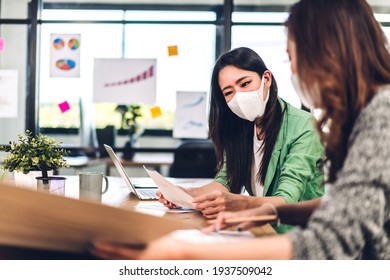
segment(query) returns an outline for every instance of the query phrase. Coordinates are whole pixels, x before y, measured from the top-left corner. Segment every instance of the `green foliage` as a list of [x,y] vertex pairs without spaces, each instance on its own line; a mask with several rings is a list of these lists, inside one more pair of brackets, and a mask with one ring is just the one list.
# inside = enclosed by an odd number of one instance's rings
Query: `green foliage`
[[41,171],[45,173],[49,170],[57,170],[60,168],[65,168],[69,167],[64,157],[69,154],[69,151],[59,148],[60,143],[59,143],[53,138],[40,134],[34,137],[31,131],[27,130],[26,131],[27,136],[25,138],[21,135],[18,135],[18,142],[9,142],[10,146],[0,146],[0,151],[10,152],[7,156],[2,158],[2,167],[10,172],[15,170],[26,174],[30,171]]
[[4,179],[7,175],[8,174],[8,170],[6,170],[1,164],[0,167],[0,181],[4,180]]
[[[79,128],[80,124],[79,105],[75,103],[70,103],[71,109],[65,113],[61,112],[58,107],[58,103],[40,103],[40,109],[39,126],[49,128]],[[125,112],[127,112],[127,105],[118,105],[115,103],[94,103],[95,111],[96,128],[103,128],[109,125],[113,125],[118,129],[123,128],[127,129],[127,122],[124,115],[122,118],[122,108],[116,108],[119,107],[123,107]],[[173,129],[174,117],[175,112],[161,108],[162,112],[162,115],[156,118],[152,117],[150,110],[154,105],[142,104],[140,109],[141,117],[137,117],[136,121],[138,128],[147,129]],[[140,135],[140,130],[136,131]]]
[[128,129],[130,137],[138,132],[139,128],[139,124],[137,123],[137,119],[141,117],[142,117],[141,108],[141,107],[142,106],[135,104],[127,106],[125,105],[118,105],[116,109],[116,111],[120,112],[122,116],[122,123],[121,128]]
[[39,127],[51,127],[58,128],[56,127],[69,128],[80,128],[80,111],[78,103],[69,103],[71,110],[69,110],[64,113],[62,113],[58,106],[58,103],[53,102],[47,103],[43,103],[41,102],[39,106]]

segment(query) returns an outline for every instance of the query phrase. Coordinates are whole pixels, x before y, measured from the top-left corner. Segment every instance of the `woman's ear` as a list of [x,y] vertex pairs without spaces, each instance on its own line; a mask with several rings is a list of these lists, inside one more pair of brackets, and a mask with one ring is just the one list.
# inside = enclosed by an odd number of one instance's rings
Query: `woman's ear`
[[269,88],[271,86],[272,82],[272,73],[268,70],[267,70],[263,73],[263,77],[265,80],[264,82],[267,87],[265,88]]
[[272,73],[268,70],[267,70],[263,73],[263,77],[262,78],[264,83],[263,96],[263,100],[266,101],[269,99],[270,88],[272,83]]

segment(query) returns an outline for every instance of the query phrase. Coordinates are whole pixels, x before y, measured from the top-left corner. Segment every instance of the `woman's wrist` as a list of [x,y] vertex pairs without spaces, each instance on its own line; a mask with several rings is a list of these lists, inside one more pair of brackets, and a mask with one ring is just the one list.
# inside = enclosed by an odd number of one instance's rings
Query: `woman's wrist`
[[240,195],[244,198],[245,204],[245,208],[242,210],[247,209],[257,208],[264,203],[261,202],[263,202],[262,197],[258,197],[252,196]]
[[263,206],[261,207],[267,207],[271,209],[273,213],[276,217],[276,219],[274,223],[271,224],[275,226],[280,226],[281,223],[278,211],[275,205],[274,205],[270,203],[265,203],[261,205]]

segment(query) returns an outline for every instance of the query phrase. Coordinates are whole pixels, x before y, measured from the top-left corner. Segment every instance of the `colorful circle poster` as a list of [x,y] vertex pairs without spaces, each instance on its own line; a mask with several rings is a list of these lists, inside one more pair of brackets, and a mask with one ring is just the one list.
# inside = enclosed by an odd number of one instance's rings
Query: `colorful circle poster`
[[80,34],[51,34],[50,39],[50,77],[63,77],[76,78],[80,77],[80,46],[81,38]]

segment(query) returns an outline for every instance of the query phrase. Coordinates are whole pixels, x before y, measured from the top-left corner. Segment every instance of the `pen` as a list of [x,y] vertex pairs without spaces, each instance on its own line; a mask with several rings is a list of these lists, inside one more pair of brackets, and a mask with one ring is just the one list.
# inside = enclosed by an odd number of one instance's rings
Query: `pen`
[[[263,215],[261,216],[257,216],[241,217],[226,219],[224,222],[228,224],[243,222],[258,221],[260,221],[269,222],[278,220],[276,215]],[[206,222],[209,224],[215,224],[216,220],[214,219],[215,220],[210,220]]]

